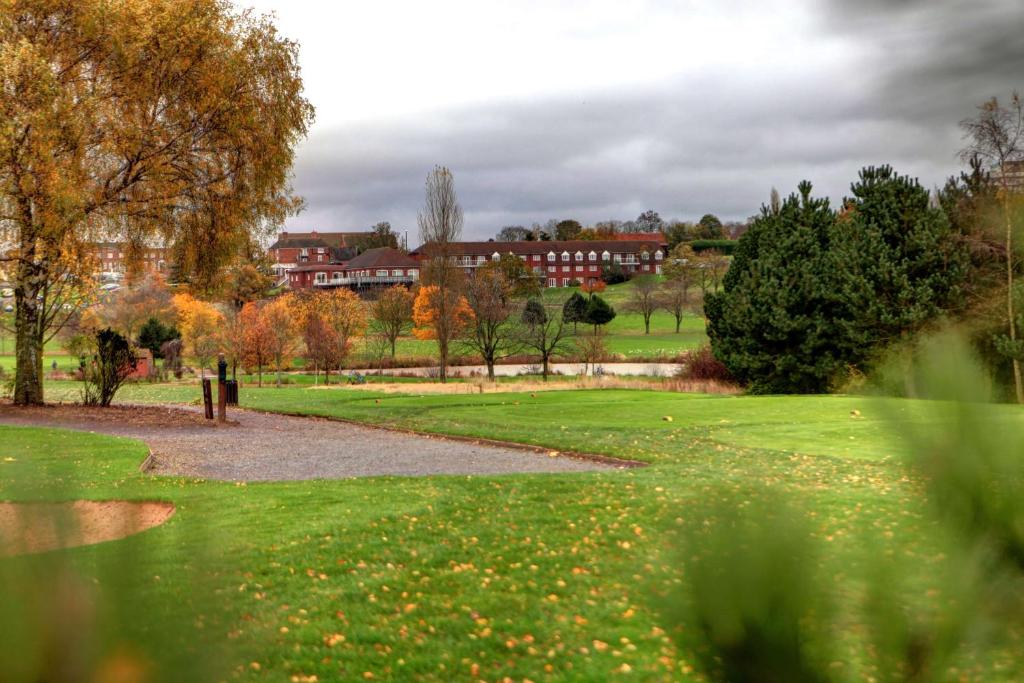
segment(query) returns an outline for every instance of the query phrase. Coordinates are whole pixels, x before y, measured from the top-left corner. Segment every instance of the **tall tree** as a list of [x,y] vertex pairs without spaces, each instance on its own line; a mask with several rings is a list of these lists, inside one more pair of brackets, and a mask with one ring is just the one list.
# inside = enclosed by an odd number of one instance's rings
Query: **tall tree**
[[412,321],[413,305],[415,297],[408,289],[401,285],[397,285],[383,291],[371,307],[372,325],[376,333],[384,337],[388,343],[391,358],[395,359],[397,339],[411,327]]
[[567,219],[558,222],[555,228],[555,238],[558,240],[576,240],[584,227],[578,221],[571,219]]
[[724,227],[722,222],[718,217],[713,214],[705,214],[697,224],[695,237],[699,239],[721,239],[725,237]]
[[300,308],[294,296],[289,293],[278,297],[260,309],[260,322],[269,353],[269,358],[273,360],[276,374],[276,385],[279,389],[282,384],[282,373],[286,364],[290,365],[293,356],[299,347],[299,324],[302,319]]
[[634,223],[637,232],[642,233],[649,233],[662,232],[665,228],[665,224],[657,211],[651,210],[647,210],[638,216]]
[[708,295],[704,303],[713,353],[737,379],[757,393],[814,393],[826,391],[833,377],[846,366],[846,360],[854,351],[840,324],[846,312],[837,292],[836,264],[829,248],[836,216],[826,199],[813,197],[811,183],[802,182],[798,192],[785,199],[777,212],[766,206],[739,243],[721,292]]
[[61,280],[61,260],[80,253],[93,235],[116,233],[130,244],[141,244],[155,234],[180,246],[182,264],[196,273],[217,266],[263,221],[277,222],[299,207],[290,194],[289,175],[295,148],[313,119],[313,108],[302,96],[297,44],[281,38],[268,18],[238,12],[223,0],[124,0],[17,0],[0,8],[0,91],[0,243],[12,245],[0,258],[11,264],[16,298],[17,358],[14,399],[19,405],[43,402],[41,359],[45,329],[40,330],[44,294]]
[[455,263],[453,245],[461,236],[464,222],[463,211],[456,194],[453,175],[449,169],[438,166],[427,177],[425,206],[418,218],[422,241],[427,257],[423,271],[423,284],[433,288],[430,303],[433,313],[431,324],[439,351],[439,378],[442,383],[447,382],[447,370],[450,346],[459,328],[457,313],[462,296],[463,272]]
[[627,311],[639,313],[644,321],[645,335],[649,335],[651,319],[655,311],[659,308],[658,301],[658,279],[648,274],[633,278],[631,282],[629,299],[627,303]]
[[670,250],[674,250],[679,244],[690,241],[694,238],[695,230],[695,226],[691,223],[680,221],[674,221],[665,228],[665,236]]
[[488,380],[495,381],[494,367],[497,361],[514,353],[519,347],[513,314],[515,307],[512,296],[512,287],[500,270],[482,268],[466,283],[466,300],[473,315],[471,321],[464,327],[463,342],[467,347],[481,356],[487,368]]
[[273,349],[273,341],[271,333],[266,324],[266,318],[262,316],[259,306],[254,303],[247,303],[238,314],[238,318],[242,331],[242,337],[243,345],[241,361],[246,368],[255,368],[258,375],[258,386],[262,389],[262,377],[263,369],[271,362]]
[[561,312],[549,312],[539,299],[530,299],[526,304],[520,316],[522,324],[521,333],[521,340],[524,346],[536,351],[541,359],[543,380],[547,381],[550,371],[550,360],[558,352],[569,348],[571,332]]
[[531,231],[523,226],[517,225],[510,225],[502,228],[499,232],[496,239],[501,242],[509,242],[524,241],[530,239],[531,235]]
[[210,365],[219,348],[219,335],[224,322],[223,314],[212,304],[195,298],[188,294],[183,293],[174,296],[173,303],[177,316],[177,326],[181,333],[186,352],[195,358],[200,367],[201,376],[205,377],[205,371]]
[[835,224],[830,246],[840,266],[836,270],[837,290],[850,314],[841,322],[858,352],[846,357],[848,363],[860,367],[880,348],[916,332],[940,315],[958,312],[964,301],[962,284],[968,271],[968,259],[961,243],[955,239],[944,211],[932,204],[929,193],[914,179],[896,174],[890,166],[864,168]]
[[572,323],[574,332],[576,332],[578,323],[584,321],[587,307],[587,298],[583,297],[580,292],[573,292],[563,305],[563,319],[568,323]]
[[617,314],[614,308],[598,295],[592,295],[589,299],[583,322],[592,325],[594,333],[597,334],[600,328],[614,320]]
[[1024,162],[1024,103],[1018,93],[1014,92],[1008,105],[1003,105],[994,97],[980,106],[977,117],[961,121],[961,126],[969,143],[961,153],[965,160],[976,158],[989,163],[995,168],[999,191],[997,197],[1002,210],[1005,263],[1007,340],[1004,346],[1011,360],[1017,401],[1024,404],[1024,377],[1022,377],[1021,360],[1024,355],[1024,345],[1020,344],[1015,298],[1015,274],[1021,264],[1014,241],[1015,224],[1013,204],[1020,202],[1021,187],[1014,185],[1012,179],[1015,173],[1019,173]]

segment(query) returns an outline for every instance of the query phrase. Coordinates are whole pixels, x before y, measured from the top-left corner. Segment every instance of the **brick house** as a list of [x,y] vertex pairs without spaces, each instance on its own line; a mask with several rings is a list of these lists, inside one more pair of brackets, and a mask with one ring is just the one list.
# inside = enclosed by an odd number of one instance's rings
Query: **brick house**
[[325,289],[343,287],[362,289],[391,286],[397,284],[411,285],[419,280],[421,265],[419,261],[396,249],[383,247],[369,250],[343,263],[331,263],[300,265],[287,272],[287,285],[293,289]]
[[[125,243],[111,242],[98,242],[92,245],[92,252],[97,261],[99,274],[118,275],[124,275],[128,270],[128,247]],[[139,263],[143,273],[159,273],[166,274],[169,268],[170,258],[170,249],[160,246],[145,246],[140,250]]]
[[[498,260],[502,255],[509,254],[520,257],[548,287],[566,287],[575,282],[590,283],[601,279],[601,270],[605,265],[618,264],[628,274],[661,274],[665,252],[660,239],[632,240],[480,242],[459,242],[451,245],[453,256],[469,275],[490,260]],[[410,254],[417,258],[428,258],[425,244]]]
[[368,232],[319,232],[315,230],[307,233],[281,232],[276,242],[269,247],[268,251],[274,262],[273,269],[279,277],[284,278],[291,270],[308,265],[319,264],[337,264],[342,263],[356,256],[358,241],[373,234]]

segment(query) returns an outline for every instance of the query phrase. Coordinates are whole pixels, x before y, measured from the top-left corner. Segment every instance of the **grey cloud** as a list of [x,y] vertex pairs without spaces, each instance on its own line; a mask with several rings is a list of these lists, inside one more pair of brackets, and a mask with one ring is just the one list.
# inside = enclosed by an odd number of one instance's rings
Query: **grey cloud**
[[996,2],[973,13],[954,0],[911,0],[893,5],[879,1],[842,3],[823,4],[822,28],[846,39],[859,49],[845,72],[833,73],[809,64],[805,74],[716,72],[648,88],[627,88],[434,112],[407,120],[385,121],[316,131],[299,157],[296,186],[311,208],[291,224],[328,228],[354,228],[387,219],[417,242],[416,214],[422,202],[424,177],[435,164],[451,166],[466,214],[466,237],[491,237],[502,225],[573,216],[585,222],[632,218],[651,207],[664,216],[693,219],[710,211],[728,219],[754,215],[773,185],[786,194],[802,179],[811,179],[819,192],[840,199],[862,165],[888,163],[932,186],[959,169],[957,120],[971,114],[973,106],[991,94],[1008,93],[1024,65],[1009,3]]

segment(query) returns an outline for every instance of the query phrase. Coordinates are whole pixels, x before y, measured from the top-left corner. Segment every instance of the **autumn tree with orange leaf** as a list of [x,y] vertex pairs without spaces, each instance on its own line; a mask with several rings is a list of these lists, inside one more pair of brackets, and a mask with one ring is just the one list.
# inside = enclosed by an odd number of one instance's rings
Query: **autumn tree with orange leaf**
[[301,337],[298,324],[301,320],[301,311],[294,295],[286,294],[275,299],[263,307],[260,311],[261,324],[266,330],[269,354],[276,372],[276,387],[281,388],[282,372],[286,365],[290,365],[293,357],[299,349]]
[[255,368],[258,376],[258,386],[262,388],[262,375],[264,367],[268,366],[273,357],[273,337],[257,304],[251,302],[244,305],[238,315],[238,320],[241,333],[242,346],[241,351],[241,361],[244,367],[251,369]]
[[153,238],[174,244],[178,269],[199,275],[215,272],[261,226],[279,223],[301,206],[290,190],[290,172],[296,147],[313,120],[313,109],[302,93],[297,44],[280,36],[269,18],[238,10],[224,0],[14,0],[0,5],[0,100],[4,124],[0,129],[0,244],[9,245],[0,255],[0,265],[11,274],[15,294],[16,364],[14,403],[24,405],[43,403],[42,358],[49,293],[76,280],[65,278],[65,265],[75,265],[92,240],[112,239],[126,243],[129,256]]
[[[420,287],[413,308],[413,335],[419,340],[437,340],[440,348],[441,342],[438,336],[438,330],[443,329],[445,333],[450,335],[449,340],[459,337],[473,321],[473,312],[464,296],[451,291],[443,292],[435,285]],[[442,357],[447,363],[447,348]]]

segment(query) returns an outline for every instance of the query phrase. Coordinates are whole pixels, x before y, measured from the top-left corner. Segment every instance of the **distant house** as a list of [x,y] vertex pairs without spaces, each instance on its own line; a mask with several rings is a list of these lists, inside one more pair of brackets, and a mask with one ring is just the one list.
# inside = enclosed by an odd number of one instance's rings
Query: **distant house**
[[421,266],[419,261],[396,249],[384,247],[369,250],[343,263],[329,263],[300,265],[287,272],[287,285],[293,289],[326,289],[344,287],[358,290],[372,288],[390,286],[397,284],[410,285],[419,280]]
[[[97,264],[98,274],[122,276],[128,272],[129,248],[127,244],[119,242],[97,242],[92,245],[92,252]],[[170,261],[170,251],[167,247],[159,246],[144,246],[139,249],[137,262],[142,273],[164,273],[168,272]]]
[[[575,283],[593,283],[600,279],[603,266],[618,265],[628,274],[660,274],[667,247],[663,245],[659,234],[659,238],[616,240],[572,241],[463,242],[450,244],[450,253],[468,275],[489,261],[498,260],[504,255],[509,254],[518,257],[528,265],[547,287],[566,287]],[[428,258],[429,245],[423,245],[412,252],[411,257]]]
[[374,233],[366,232],[322,232],[314,231],[301,233],[287,232],[280,233],[277,240],[270,247],[268,251],[274,261],[273,270],[282,280],[293,269],[314,264],[340,264],[356,256],[359,242]]

